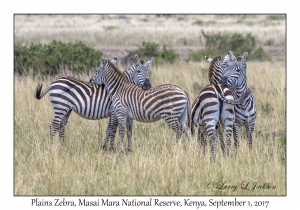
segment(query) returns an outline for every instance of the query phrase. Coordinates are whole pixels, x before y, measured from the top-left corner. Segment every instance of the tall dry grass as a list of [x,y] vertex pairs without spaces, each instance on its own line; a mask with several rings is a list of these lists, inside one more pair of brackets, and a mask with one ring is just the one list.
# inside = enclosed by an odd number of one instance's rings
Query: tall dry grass
[[[73,112],[70,117],[66,130],[66,146],[61,146],[57,135],[53,145],[50,145],[49,127],[54,116],[48,94],[39,101],[34,98],[37,83],[42,82],[45,87],[51,83],[51,77],[42,81],[29,77],[21,77],[15,76],[14,103],[14,195],[21,195],[286,195],[286,175],[285,146],[282,142],[282,136],[266,135],[270,133],[286,130],[286,85],[285,64],[281,62],[252,62],[248,60],[248,85],[252,88],[257,105],[257,116],[252,152],[248,148],[244,129],[241,130],[240,139],[241,145],[237,152],[233,147],[231,157],[223,158],[219,144],[215,163],[210,162],[210,153],[203,154],[194,136],[194,144],[189,146],[187,137],[183,136],[180,142],[176,145],[175,134],[162,120],[147,124],[134,121],[133,130],[133,152],[123,154],[98,150],[101,146],[108,120],[93,121],[84,119]],[[200,87],[208,83],[205,77],[208,63],[187,63],[180,61],[172,65],[151,66],[151,80],[153,85],[168,83],[176,84],[185,89],[190,95],[191,104],[197,96]],[[255,181],[261,185],[275,187],[275,189],[260,189],[248,190],[240,188],[243,182],[249,182],[248,188],[252,188]],[[221,182],[230,189],[221,190]],[[89,77],[84,75],[79,78],[87,81]]]

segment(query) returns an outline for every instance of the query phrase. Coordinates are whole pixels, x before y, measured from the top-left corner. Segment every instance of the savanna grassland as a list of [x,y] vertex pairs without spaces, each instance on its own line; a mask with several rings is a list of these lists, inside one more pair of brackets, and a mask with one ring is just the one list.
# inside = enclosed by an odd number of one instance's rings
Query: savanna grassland
[[[257,106],[257,117],[253,140],[253,150],[249,151],[244,127],[240,133],[240,147],[237,151],[233,146],[231,157],[223,158],[219,144],[215,163],[210,162],[210,152],[203,154],[195,136],[193,137],[194,143],[191,147],[186,136],[182,137],[177,145],[175,138],[175,134],[162,120],[149,124],[133,121],[133,152],[125,153],[100,150],[109,119],[97,121],[83,119],[73,112],[70,117],[66,129],[66,144],[61,146],[57,134],[53,145],[50,144],[49,128],[54,116],[48,93],[39,102],[34,96],[37,84],[42,82],[44,90],[56,76],[44,78],[14,75],[14,195],[21,195],[286,195],[286,69],[285,60],[276,59],[260,62],[251,60],[251,53],[247,63],[247,74],[248,84],[254,95]],[[250,15],[245,18],[237,15],[220,16],[210,15],[176,15],[169,17],[155,17],[155,15],[130,15],[126,18],[119,19],[118,15],[15,15],[15,43],[27,45],[31,43],[49,43],[53,40],[68,42],[79,40],[92,47],[114,47],[115,49],[139,45],[144,41],[183,47],[200,45],[198,36],[200,30],[212,31],[225,30],[252,33],[263,47],[281,46],[285,50],[285,19],[274,19],[266,15]],[[208,62],[186,62],[180,58],[171,64],[164,63],[155,65],[155,59],[151,69],[151,85],[170,83],[180,86],[188,92],[192,103],[204,86],[208,84]],[[65,75],[72,75],[88,82],[95,70],[91,69],[89,74],[74,75],[66,69]],[[129,67],[118,64],[119,69],[123,70]],[[242,189],[242,184],[249,183],[247,189]],[[197,21],[204,21],[201,26],[197,25]],[[285,57],[285,52],[279,52],[280,56]],[[222,185],[230,189],[219,189]],[[115,143],[119,142],[117,133]],[[252,189],[257,181],[257,188]],[[260,190],[258,185],[266,188]]]

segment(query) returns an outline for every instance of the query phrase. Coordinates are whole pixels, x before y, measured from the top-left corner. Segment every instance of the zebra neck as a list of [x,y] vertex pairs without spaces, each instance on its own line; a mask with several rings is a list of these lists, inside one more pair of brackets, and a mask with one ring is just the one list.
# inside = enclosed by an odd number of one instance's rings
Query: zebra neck
[[239,99],[248,88],[247,84],[244,84],[244,85],[237,87],[236,88],[233,92],[233,97],[234,95],[235,100]]
[[133,72],[131,68],[129,69],[124,72],[123,73],[126,78],[129,82],[134,83],[134,81],[132,75],[133,77]]
[[130,83],[129,82],[125,76],[120,74],[119,72],[111,71],[110,71],[106,73],[104,85],[106,90],[108,93],[110,97],[110,98],[114,98],[115,95],[118,91],[121,88],[126,84]]

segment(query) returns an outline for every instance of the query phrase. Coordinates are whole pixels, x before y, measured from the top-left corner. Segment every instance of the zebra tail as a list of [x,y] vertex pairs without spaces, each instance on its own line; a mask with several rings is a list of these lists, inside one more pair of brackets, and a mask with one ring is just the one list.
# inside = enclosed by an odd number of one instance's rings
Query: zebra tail
[[193,136],[195,132],[194,125],[192,124],[190,128],[191,128],[191,135]]
[[[241,96],[241,97],[235,100],[230,100],[226,99],[223,92],[219,93],[220,92],[216,92],[219,99],[223,101],[225,103],[229,104],[238,105],[243,103],[247,96],[251,94],[251,90],[248,88]],[[232,88],[233,90],[236,88]]]
[[39,100],[50,90],[51,86],[51,85],[43,92],[41,94],[41,92],[43,85],[42,84],[38,84],[36,89],[35,98]]
[[194,129],[192,125],[191,110],[190,101],[188,95],[187,96],[187,103],[188,101],[187,106],[188,106],[187,110],[187,114],[188,126],[190,130],[192,135],[193,135]]

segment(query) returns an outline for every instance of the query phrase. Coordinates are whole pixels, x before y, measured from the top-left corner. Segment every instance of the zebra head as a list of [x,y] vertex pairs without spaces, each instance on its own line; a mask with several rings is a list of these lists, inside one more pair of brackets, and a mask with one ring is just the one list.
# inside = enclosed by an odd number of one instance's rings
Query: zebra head
[[247,66],[246,64],[248,57],[248,53],[246,52],[244,52],[242,57],[241,59],[237,59],[235,63],[225,72],[222,79],[220,83],[223,84],[229,88],[234,86],[239,87],[241,87],[241,85],[245,84],[247,79],[246,74],[246,70]]
[[104,72],[107,66],[110,65],[114,65],[113,62],[108,62],[106,59],[102,59],[100,66],[96,69],[96,71],[94,75],[90,80],[90,83],[94,84],[101,85],[104,83]]
[[[111,59],[111,63],[115,65],[116,67],[117,63],[117,59],[116,55],[112,61]],[[89,83],[94,83],[93,80],[94,82],[93,78],[96,76],[94,75],[89,81]],[[100,68],[99,66],[98,68]],[[97,72],[97,69],[96,70]]]
[[151,66],[153,58],[150,60],[145,64],[141,63],[141,62],[138,55],[135,55],[134,58],[134,63],[132,67],[132,74],[131,76],[133,83],[134,84],[140,87],[145,90],[147,90],[151,88],[150,78],[150,74],[149,67]]

